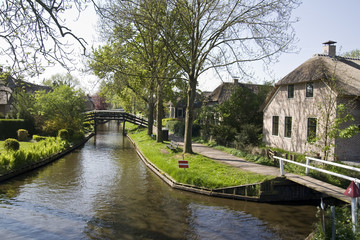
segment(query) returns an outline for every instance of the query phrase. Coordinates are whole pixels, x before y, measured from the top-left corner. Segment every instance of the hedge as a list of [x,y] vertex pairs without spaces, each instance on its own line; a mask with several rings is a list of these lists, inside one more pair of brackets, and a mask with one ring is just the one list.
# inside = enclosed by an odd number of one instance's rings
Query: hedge
[[24,129],[28,130],[28,131],[31,136],[34,132],[34,127],[32,123],[28,121],[26,121],[22,119],[0,119],[0,140],[4,140],[8,138],[17,138],[17,131],[20,129]]

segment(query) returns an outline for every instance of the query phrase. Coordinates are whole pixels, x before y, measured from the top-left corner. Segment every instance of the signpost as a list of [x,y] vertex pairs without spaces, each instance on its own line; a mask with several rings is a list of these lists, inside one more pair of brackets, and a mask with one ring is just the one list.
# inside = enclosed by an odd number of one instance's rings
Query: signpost
[[356,198],[360,197],[360,191],[358,187],[355,183],[353,180],[346,190],[344,194],[347,196],[351,197],[351,207],[352,215],[353,231],[355,234],[356,229],[357,217],[357,202]]
[[182,155],[182,160],[180,160],[178,161],[179,167],[180,168],[189,168],[189,165],[187,160],[184,160],[184,155]]

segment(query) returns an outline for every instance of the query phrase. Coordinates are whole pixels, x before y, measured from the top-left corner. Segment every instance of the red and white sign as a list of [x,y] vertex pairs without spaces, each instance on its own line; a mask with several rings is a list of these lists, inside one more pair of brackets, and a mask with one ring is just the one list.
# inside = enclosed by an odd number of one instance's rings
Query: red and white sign
[[188,161],[184,160],[180,160],[178,161],[179,167],[180,168],[189,168]]
[[360,197],[360,191],[356,184],[352,181],[348,188],[346,190],[344,194],[347,196],[352,197],[350,198],[355,198]]

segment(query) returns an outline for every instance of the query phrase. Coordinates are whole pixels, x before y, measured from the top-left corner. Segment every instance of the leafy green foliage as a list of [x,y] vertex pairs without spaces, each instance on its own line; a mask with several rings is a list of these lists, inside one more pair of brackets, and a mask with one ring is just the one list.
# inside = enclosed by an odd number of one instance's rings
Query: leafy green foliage
[[64,129],[60,129],[58,132],[58,137],[63,140],[69,140],[69,134],[68,130]]
[[29,165],[33,164],[42,160],[56,153],[60,152],[69,147],[69,143],[58,138],[52,137],[48,137],[40,142],[33,143],[25,148],[24,149],[20,149],[16,151],[9,151],[5,153],[2,152],[0,155],[0,173],[7,173]]
[[272,88],[270,84],[262,86],[259,86],[259,91],[256,93],[245,86],[239,86],[234,89],[229,99],[220,105],[212,107],[203,107],[198,117],[198,121],[201,125],[202,129],[202,136],[207,140],[211,135],[218,144],[226,146],[235,146],[238,148],[243,148],[249,145],[257,145],[261,143],[261,138],[260,136],[262,128],[262,114],[259,110],[260,106],[264,102],[267,95]]
[[[354,235],[352,228],[352,224],[351,213],[349,207],[335,207],[335,224],[336,234],[335,238],[338,240],[356,240],[360,239],[360,232],[359,228],[360,224],[360,218],[358,218],[357,226],[357,230]],[[317,213],[318,221],[316,225],[315,233],[312,239],[317,240],[328,240],[332,239],[332,227],[331,210],[329,207],[324,210],[319,208]],[[360,213],[359,208],[358,210],[358,216]]]
[[17,132],[17,136],[19,141],[26,141],[28,139],[29,135],[28,131],[24,129],[19,129]]
[[68,129],[69,133],[72,134],[82,129],[83,118],[82,114],[85,108],[85,95],[80,91],[72,88],[66,85],[60,85],[54,89],[54,91],[47,93],[43,91],[37,92],[35,96],[36,101],[34,114],[36,119],[36,126],[43,132],[47,135],[55,136],[60,129]]
[[8,151],[15,151],[19,150],[20,145],[18,141],[18,140],[11,138],[7,139],[6,139],[4,143],[4,149]]

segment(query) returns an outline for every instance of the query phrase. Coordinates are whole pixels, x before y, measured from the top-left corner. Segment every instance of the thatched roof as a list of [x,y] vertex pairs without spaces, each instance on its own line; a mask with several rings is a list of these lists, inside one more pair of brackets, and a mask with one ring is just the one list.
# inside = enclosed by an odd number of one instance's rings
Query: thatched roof
[[230,98],[231,95],[237,87],[240,87],[247,88],[254,92],[255,93],[259,93],[259,88],[264,85],[245,83],[244,83],[224,82],[215,89],[212,93],[207,96],[207,102],[210,103],[221,104],[223,103]]
[[284,85],[301,83],[321,80],[329,84],[329,86],[333,88],[334,91],[342,95],[360,96],[360,59],[345,58],[341,57],[331,58],[326,55],[314,55],[314,56],[302,64],[297,68],[287,75],[274,86]]
[[332,58],[327,55],[316,54],[287,75],[285,77],[275,84],[275,88],[271,92],[262,106],[260,111],[263,111],[279,87],[283,85],[295,84],[316,81],[323,81],[329,85],[334,91],[343,96],[360,96],[360,59],[338,57]]
[[3,85],[0,85],[0,105],[4,105],[8,104],[9,99],[12,92],[12,90],[10,88]]

